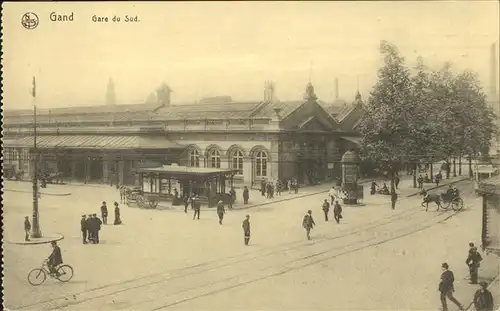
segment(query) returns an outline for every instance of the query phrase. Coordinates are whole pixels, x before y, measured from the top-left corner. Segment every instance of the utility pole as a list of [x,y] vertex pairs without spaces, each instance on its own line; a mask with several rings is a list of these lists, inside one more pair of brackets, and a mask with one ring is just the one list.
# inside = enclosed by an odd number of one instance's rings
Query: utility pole
[[33,159],[33,179],[32,183],[33,187],[33,221],[31,237],[34,238],[41,238],[42,236],[39,223],[38,195],[38,163],[37,140],[37,123],[36,100],[36,84],[35,77],[33,77],[32,100],[33,102],[34,132]]

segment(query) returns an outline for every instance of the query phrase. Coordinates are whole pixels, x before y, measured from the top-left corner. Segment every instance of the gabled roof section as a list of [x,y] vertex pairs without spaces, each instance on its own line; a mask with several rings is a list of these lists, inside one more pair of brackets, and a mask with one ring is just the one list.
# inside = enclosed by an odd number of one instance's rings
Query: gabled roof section
[[252,117],[259,118],[272,118],[275,114],[275,109],[280,109],[280,116],[283,120],[299,108],[307,102],[304,100],[299,100],[297,101],[275,101],[263,103]]
[[337,116],[340,112],[346,105],[348,105],[347,101],[346,101],[342,99],[337,99],[332,103],[327,103],[322,101],[318,101],[318,104],[330,115],[336,118]]

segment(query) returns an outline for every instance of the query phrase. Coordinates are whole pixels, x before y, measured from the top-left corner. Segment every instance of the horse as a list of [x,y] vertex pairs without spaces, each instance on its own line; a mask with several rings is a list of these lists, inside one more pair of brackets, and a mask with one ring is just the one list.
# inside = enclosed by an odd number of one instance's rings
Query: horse
[[440,195],[436,194],[428,194],[427,190],[423,189],[422,190],[419,194],[423,196],[423,200],[421,206],[424,207],[426,207],[426,213],[428,210],[428,204],[432,202],[436,203],[438,212],[441,207],[441,199]]

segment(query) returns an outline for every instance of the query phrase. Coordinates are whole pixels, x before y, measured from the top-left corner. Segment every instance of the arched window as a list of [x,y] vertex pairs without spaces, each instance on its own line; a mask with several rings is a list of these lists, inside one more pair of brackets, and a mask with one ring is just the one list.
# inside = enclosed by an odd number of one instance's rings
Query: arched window
[[236,151],[232,152],[230,161],[232,170],[233,169],[237,169],[239,171],[235,174],[239,175],[243,175],[243,152],[240,150],[234,150]]
[[255,176],[258,177],[266,177],[267,175],[267,164],[268,158],[267,153],[263,151],[259,151],[256,155],[255,160]]
[[199,157],[200,156],[198,150],[194,149],[190,150],[188,155],[189,155],[188,163],[190,167],[198,167],[200,166]]
[[221,167],[221,163],[220,152],[218,149],[211,149],[209,153],[210,167],[213,168],[219,168]]

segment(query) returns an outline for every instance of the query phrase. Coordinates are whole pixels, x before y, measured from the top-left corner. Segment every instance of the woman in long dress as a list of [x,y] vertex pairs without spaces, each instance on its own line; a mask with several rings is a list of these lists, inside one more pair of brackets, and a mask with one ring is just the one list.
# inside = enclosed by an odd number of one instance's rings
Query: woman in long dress
[[122,223],[122,222],[120,218],[120,210],[117,202],[113,203],[115,204],[115,208],[114,213],[115,211],[115,216],[114,225],[118,225]]

